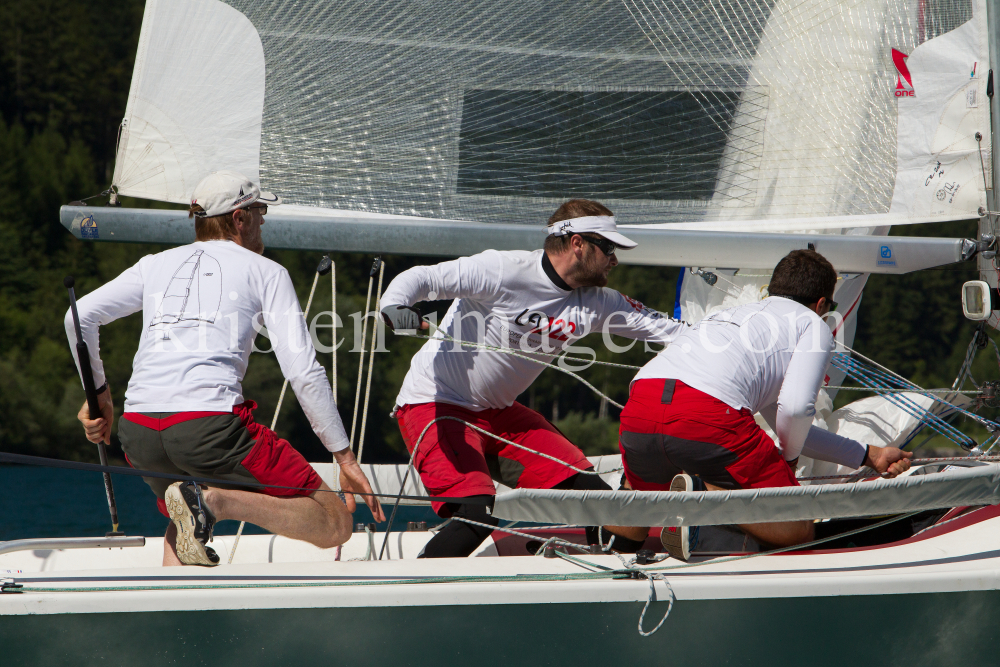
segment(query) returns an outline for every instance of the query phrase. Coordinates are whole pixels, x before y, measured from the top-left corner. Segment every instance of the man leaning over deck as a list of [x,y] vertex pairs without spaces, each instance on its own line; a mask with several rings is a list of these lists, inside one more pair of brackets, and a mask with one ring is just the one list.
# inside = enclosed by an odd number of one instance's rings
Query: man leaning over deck
[[[220,559],[208,544],[216,520],[247,520],[273,533],[309,542],[325,549],[349,540],[355,502],[351,492],[373,493],[351,450],[326,375],[319,365],[289,275],[280,265],[261,256],[264,248],[260,230],[268,207],[281,201],[236,172],[222,171],[209,175],[195,188],[189,215],[196,217],[196,242],[145,257],[116,278],[78,301],[81,329],[89,348],[102,417],[91,421],[86,402],[78,414],[89,440],[109,443],[114,409],[99,353],[99,326],[143,310],[143,332],[133,364],[119,436],[129,464],[138,469],[189,476],[232,480],[233,487],[202,486],[145,477],[157,497],[158,508],[172,520],[165,534],[163,565],[216,565]],[[254,402],[244,398],[241,385],[259,324],[265,325],[278,361],[312,427],[339,464],[341,488],[346,492],[346,506],[290,444],[253,419]],[[370,494],[363,497],[378,521],[385,520],[377,500]],[[64,322],[73,354],[77,337],[69,311]],[[239,488],[241,482],[274,485],[250,491]]]
[[[451,338],[507,349],[521,356],[444,341],[439,336],[428,341],[414,357],[396,401],[399,426],[414,463],[430,495],[469,499],[465,502],[432,502],[440,516],[477,521],[478,525],[453,520],[426,545],[424,557],[468,557],[499,523],[487,511],[495,493],[493,478],[515,488],[611,489],[596,475],[583,473],[593,468],[582,452],[541,415],[516,401],[546,366],[524,356],[547,362],[588,333],[600,330],[642,340],[670,342],[684,326],[605,286],[609,271],[617,264],[616,249],[637,245],[619,233],[611,210],[590,200],[569,200],[551,216],[543,251],[486,251],[474,256],[409,270],[394,278],[381,299],[386,323],[397,332],[427,327],[413,305],[424,300],[455,299],[439,330]],[[615,549],[635,551],[646,537],[642,535],[633,540],[615,539]],[[534,451],[507,445],[460,422],[466,422]],[[587,542],[597,543],[598,530],[587,528]],[[612,526],[606,530],[620,536],[620,528]]]
[[[871,447],[813,426],[815,402],[834,348],[834,339],[823,317],[836,306],[832,299],[837,279],[835,268],[814,250],[794,250],[776,265],[769,286],[769,296],[760,302],[718,311],[690,328],[640,370],[632,382],[629,399],[621,415],[620,446],[628,485],[633,489],[684,491],[799,486],[794,470],[800,454],[857,468],[866,465],[891,478],[908,469],[910,453],[891,447]],[[742,530],[763,543],[778,547],[795,545],[815,539],[813,521],[787,521],[739,526]],[[698,532],[684,528],[665,528],[661,538],[670,556],[687,560]],[[754,421],[758,411],[778,436],[777,445]]]

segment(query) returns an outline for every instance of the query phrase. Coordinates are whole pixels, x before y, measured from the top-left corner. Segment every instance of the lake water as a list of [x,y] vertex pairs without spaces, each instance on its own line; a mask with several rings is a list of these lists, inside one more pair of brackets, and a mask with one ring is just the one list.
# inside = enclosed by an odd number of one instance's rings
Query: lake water
[[[111,530],[110,521],[101,473],[26,466],[1,465],[0,470],[0,541],[16,539],[51,537],[99,537]],[[121,529],[128,535],[163,536],[169,520],[157,511],[154,494],[139,477],[112,475]],[[393,527],[405,529],[407,521],[427,521],[430,526],[441,522],[428,507],[400,506]],[[220,535],[234,535],[239,525],[237,521],[224,521],[217,524],[216,533]],[[355,524],[372,522],[371,512],[360,503],[354,518]],[[243,534],[267,534],[259,527],[248,524]],[[383,506],[388,518],[392,506]]]

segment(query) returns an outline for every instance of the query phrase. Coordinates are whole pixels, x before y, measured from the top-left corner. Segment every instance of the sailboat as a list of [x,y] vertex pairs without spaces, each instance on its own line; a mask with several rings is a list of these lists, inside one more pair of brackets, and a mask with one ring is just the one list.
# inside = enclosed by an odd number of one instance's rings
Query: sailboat
[[[718,309],[762,299],[771,267],[792,248],[815,248],[841,272],[835,297],[845,313],[834,325],[842,345],[818,401],[817,425],[875,444],[904,445],[925,428],[950,438],[977,456],[922,464],[902,479],[866,481],[816,460],[803,466],[800,489],[688,493],[498,490],[495,514],[508,522],[472,559],[417,560],[431,533],[418,523],[376,534],[363,525],[343,548],[324,551],[276,536],[217,537],[213,546],[227,564],[212,569],[160,568],[161,538],[112,538],[74,543],[38,539],[0,545],[2,635],[19,658],[94,664],[108,656],[152,663],[186,659],[291,661],[311,657],[443,664],[610,659],[791,664],[986,662],[995,651],[989,620],[1000,606],[1000,467],[988,455],[1000,434],[961,394],[976,340],[953,388],[931,393],[850,350],[867,275],[907,272],[975,260],[988,287],[997,288],[996,107],[992,69],[999,63],[1000,5],[994,0],[623,0],[619,2],[427,2],[148,0],[126,113],[120,131],[112,193],[185,205],[196,182],[215,169],[236,169],[290,202],[269,212],[263,240],[273,248],[459,256],[487,249],[536,249],[544,239],[541,222],[568,196],[593,196],[609,206],[640,246],[620,256],[623,263],[684,267],[676,311],[691,323]],[[584,552],[582,525],[717,525],[814,518],[824,543],[787,552],[746,552],[736,544],[682,563],[665,559],[654,528],[640,557]],[[191,242],[194,223],[177,211],[65,205],[60,219],[73,234],[88,241]],[[377,491],[417,505],[427,494],[408,466],[364,466]],[[978,220],[976,238],[888,237],[890,226]],[[876,394],[834,411],[831,399],[846,377]],[[980,422],[992,435],[978,443],[946,421],[955,412]],[[613,489],[619,488],[620,458],[593,460]],[[333,465],[314,465],[331,487],[338,478]]]

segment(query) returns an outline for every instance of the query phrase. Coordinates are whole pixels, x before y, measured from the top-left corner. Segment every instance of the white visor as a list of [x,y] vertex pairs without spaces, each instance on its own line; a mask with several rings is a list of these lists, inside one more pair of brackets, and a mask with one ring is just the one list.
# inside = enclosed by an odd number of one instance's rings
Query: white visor
[[586,216],[558,222],[550,226],[548,230],[548,235],[559,236],[569,235],[577,233],[594,233],[610,241],[620,248],[629,249],[636,247],[637,243],[618,233],[615,218],[611,216]]

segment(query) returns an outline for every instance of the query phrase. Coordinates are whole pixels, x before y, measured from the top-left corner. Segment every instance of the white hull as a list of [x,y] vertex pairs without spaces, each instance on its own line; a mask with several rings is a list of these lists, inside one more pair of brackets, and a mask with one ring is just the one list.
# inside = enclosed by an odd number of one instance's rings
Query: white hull
[[[267,534],[242,537],[234,563],[213,568],[161,568],[162,539],[149,539],[143,548],[21,552],[0,555],[0,574],[25,588],[0,595],[1,633],[9,646],[48,627],[98,628],[113,620],[116,627],[153,628],[165,620],[178,625],[176,636],[144,641],[172,643],[203,631],[205,623],[248,628],[267,617],[266,627],[303,623],[300,613],[331,620],[330,633],[349,619],[368,619],[377,623],[366,636],[346,636],[317,651],[333,659],[343,654],[359,655],[380,636],[419,631],[444,652],[416,664],[459,664],[470,658],[469,649],[488,662],[496,647],[473,642],[463,654],[450,657],[449,638],[465,647],[468,637],[455,638],[448,625],[476,618],[488,637],[495,618],[506,633],[537,633],[535,614],[544,611],[553,620],[552,633],[568,632],[559,619],[571,619],[579,630],[589,622],[602,623],[606,634],[594,647],[597,656],[619,644],[639,653],[664,649],[695,631],[707,648],[721,627],[690,628],[691,614],[725,614],[728,635],[751,636],[770,628],[776,640],[785,624],[804,627],[819,620],[800,617],[804,613],[818,615],[838,634],[854,626],[859,640],[868,630],[858,626],[860,610],[889,605],[903,625],[908,614],[943,615],[936,622],[954,629],[956,607],[976,616],[959,623],[964,655],[992,642],[991,618],[1000,606],[1000,509],[987,506],[904,541],[879,547],[771,555],[670,569],[682,564],[669,560],[652,567],[664,575],[677,599],[672,615],[652,639],[638,637],[635,624],[651,590],[648,580],[614,575],[593,579],[575,579],[588,569],[560,558],[498,556],[523,546],[524,538],[500,536],[471,559],[415,560],[429,532],[403,532],[391,536],[388,561],[347,561],[367,555],[368,535],[357,532],[339,553]],[[666,582],[655,581],[656,597],[643,624],[650,630],[665,613],[670,595]],[[587,563],[621,571],[623,563],[613,555],[580,555]],[[238,640],[261,643],[261,658],[276,639],[260,626],[258,636]],[[213,543],[225,563],[233,537],[220,537]],[[86,650],[119,651],[81,630],[95,644]],[[747,664],[783,664],[783,657],[771,655]],[[68,647],[53,644],[51,658]],[[761,619],[758,609],[768,608],[769,619]],[[380,548],[383,534],[376,535],[375,545]],[[233,656],[247,648],[232,647]],[[50,622],[42,617],[62,615]]]

